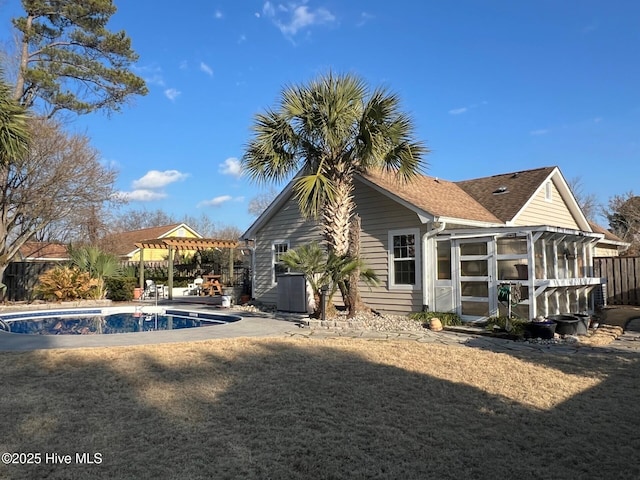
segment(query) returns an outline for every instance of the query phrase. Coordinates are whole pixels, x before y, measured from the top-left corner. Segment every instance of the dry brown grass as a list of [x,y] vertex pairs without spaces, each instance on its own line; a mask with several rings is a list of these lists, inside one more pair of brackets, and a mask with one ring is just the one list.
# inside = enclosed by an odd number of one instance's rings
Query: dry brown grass
[[236,339],[183,344],[1,354],[0,452],[102,453],[101,465],[0,465],[0,479],[89,479],[93,478],[160,479],[321,479],[419,479],[640,478],[640,440],[639,357],[630,355],[514,356],[462,347],[447,347],[420,343],[333,339]]

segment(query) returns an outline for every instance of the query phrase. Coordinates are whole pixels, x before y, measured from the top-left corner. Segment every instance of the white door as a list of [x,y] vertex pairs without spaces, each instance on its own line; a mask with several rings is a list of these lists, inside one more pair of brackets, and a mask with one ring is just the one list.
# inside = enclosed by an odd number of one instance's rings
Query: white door
[[497,293],[495,281],[496,275],[494,238],[488,237],[486,238],[462,239],[454,240],[454,250],[457,254],[457,279],[453,279],[455,285],[457,280],[458,287],[457,294],[458,313],[463,320],[470,321],[483,320],[497,313]]

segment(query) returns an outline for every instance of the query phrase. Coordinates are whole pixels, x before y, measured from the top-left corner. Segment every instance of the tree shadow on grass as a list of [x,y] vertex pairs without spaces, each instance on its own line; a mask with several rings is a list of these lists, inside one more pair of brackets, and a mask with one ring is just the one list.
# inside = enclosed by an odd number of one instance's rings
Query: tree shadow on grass
[[[306,340],[251,340],[246,339],[146,347],[33,352],[0,355],[4,390],[0,415],[0,450],[12,452],[102,453],[101,465],[28,465],[0,466],[0,479],[57,478],[215,479],[234,478],[251,479],[466,478],[638,478],[640,471],[637,458],[639,406],[624,404],[635,394],[639,379],[637,359],[614,358],[598,368],[603,381],[546,410],[460,382],[422,373],[419,366],[408,361],[403,369],[381,360],[383,354],[402,359],[407,352],[430,361],[447,361],[446,349],[402,342],[384,344],[372,342],[313,342]],[[568,368],[571,363],[547,361],[552,368]]]

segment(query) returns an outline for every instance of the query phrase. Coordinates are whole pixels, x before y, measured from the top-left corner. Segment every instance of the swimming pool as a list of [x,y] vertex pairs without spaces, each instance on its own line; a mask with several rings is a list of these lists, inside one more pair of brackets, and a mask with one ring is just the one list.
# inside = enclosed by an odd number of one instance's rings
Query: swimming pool
[[0,314],[0,329],[16,334],[37,335],[85,335],[120,334],[166,330],[174,330],[221,325],[239,321],[242,317],[234,315],[197,311],[172,309],[145,306],[143,307],[120,307],[68,309],[24,312],[4,314]]

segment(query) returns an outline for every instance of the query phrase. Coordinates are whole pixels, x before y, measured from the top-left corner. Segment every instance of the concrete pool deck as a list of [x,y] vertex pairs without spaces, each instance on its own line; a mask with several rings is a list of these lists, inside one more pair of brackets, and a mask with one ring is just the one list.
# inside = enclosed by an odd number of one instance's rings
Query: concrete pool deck
[[522,342],[470,333],[447,331],[435,332],[427,329],[417,332],[383,332],[363,330],[342,330],[303,328],[295,316],[283,316],[270,313],[252,312],[231,308],[222,308],[206,299],[166,301],[157,303],[163,307],[241,316],[241,320],[229,324],[172,330],[102,335],[36,335],[12,334],[0,330],[0,352],[37,350],[147,345],[243,337],[305,338],[310,339],[349,338],[360,338],[373,341],[413,341],[446,345],[464,346],[506,353],[558,354],[565,355],[595,353],[640,353],[640,331],[628,331],[610,344],[597,347],[577,344],[556,344],[552,345]]
[[162,302],[160,306],[193,311],[204,311],[218,314],[243,316],[241,320],[227,324],[172,330],[99,335],[39,335],[17,334],[10,333],[0,330],[0,351],[23,351],[43,349],[67,348],[80,348],[126,346],[198,341],[213,339],[243,337],[283,336],[290,330],[299,328],[296,323],[282,319],[277,319],[270,315],[257,313],[246,312],[229,308],[221,309],[206,303]]

